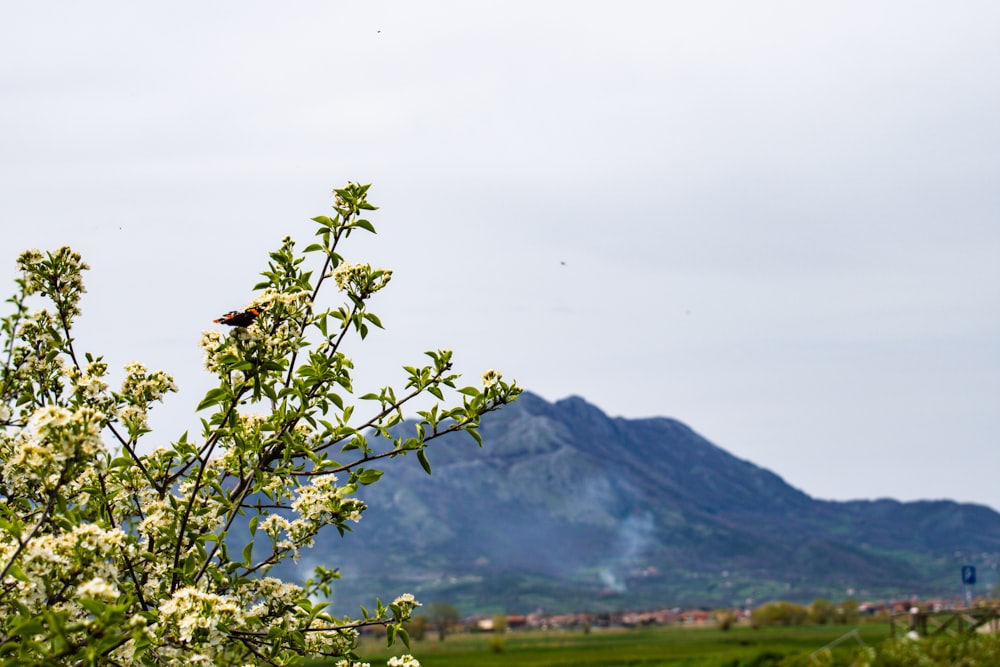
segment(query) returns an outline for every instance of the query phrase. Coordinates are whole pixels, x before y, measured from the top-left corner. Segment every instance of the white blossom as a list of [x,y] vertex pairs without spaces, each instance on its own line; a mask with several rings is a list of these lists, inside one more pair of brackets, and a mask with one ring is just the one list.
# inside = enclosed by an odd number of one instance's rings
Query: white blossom
[[485,388],[490,388],[496,386],[502,378],[502,374],[492,369],[489,369],[482,374],[482,382]]
[[114,600],[119,596],[120,592],[116,585],[107,581],[101,577],[94,577],[77,588],[77,594],[84,597],[101,598],[109,601]]
[[405,653],[404,655],[391,657],[387,662],[388,667],[420,667],[419,661],[411,655]]

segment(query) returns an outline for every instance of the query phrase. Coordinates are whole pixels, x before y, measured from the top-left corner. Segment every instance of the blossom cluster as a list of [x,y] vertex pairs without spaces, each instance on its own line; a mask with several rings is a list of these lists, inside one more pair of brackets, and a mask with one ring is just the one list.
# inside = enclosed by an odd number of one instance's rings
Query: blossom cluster
[[4,494],[8,499],[20,497],[37,499],[40,492],[57,489],[98,460],[98,454],[103,451],[103,442],[100,436],[100,415],[92,408],[85,406],[75,411],[59,406],[51,405],[37,410],[31,417],[27,426],[11,436],[5,433],[0,438],[0,451],[3,455],[2,477],[5,482]]
[[411,655],[407,654],[400,656],[394,656],[387,661],[387,667],[420,667],[419,661]]
[[252,300],[245,308],[260,310],[260,315],[247,326],[234,328],[231,334],[227,335],[217,330],[203,331],[200,344],[204,353],[204,363],[207,370],[213,373],[224,375],[235,385],[241,384],[246,378],[245,373],[235,367],[245,365],[247,361],[272,360],[281,360],[297,350],[305,343],[302,339],[303,322],[309,315],[312,300],[306,291],[282,292],[269,288]]
[[176,392],[177,388],[172,377],[162,371],[149,372],[144,365],[138,362],[131,362],[125,366],[126,375],[120,391],[120,400],[124,404],[118,413],[118,418],[127,428],[131,436],[135,437],[147,430],[147,413],[152,402],[161,401],[167,392]]
[[502,374],[492,369],[489,369],[483,373],[482,378],[483,387],[490,388],[496,387],[502,378]]
[[[117,591],[120,575],[114,558],[126,542],[126,535],[119,529],[103,529],[93,524],[82,524],[62,532],[37,535],[29,539],[23,546],[18,561],[17,577],[10,573],[1,585],[9,591],[4,597],[14,597],[20,604],[34,612],[40,612],[55,605],[59,608],[74,611],[74,616],[85,617],[84,611],[72,602],[74,596],[66,593],[53,600],[50,581],[58,581],[70,592],[76,590],[77,595],[88,597],[107,597]],[[7,562],[20,546],[14,536],[4,531],[0,531],[0,562]],[[0,604],[0,615],[13,612],[6,604]]]
[[175,591],[172,596],[159,606],[159,622],[162,626],[164,637],[174,644],[188,644],[195,642],[203,646],[218,646],[223,644],[229,630],[243,627],[246,618],[242,608],[229,596],[206,592],[190,586]]
[[271,537],[276,551],[288,552],[297,560],[300,548],[312,546],[314,537],[324,525],[340,525],[346,521],[359,522],[364,511],[367,507],[363,501],[345,495],[348,488],[338,486],[334,474],[314,476],[312,483],[295,488],[289,509],[296,515],[293,520],[277,513],[271,513],[258,523],[258,528]]
[[70,366],[67,370],[67,376],[74,389],[76,403],[80,405],[87,405],[98,411],[105,419],[109,418],[115,409],[116,401],[108,391],[109,387],[105,379],[108,374],[108,364],[102,360],[92,360],[81,368]]
[[24,280],[27,294],[40,294],[49,298],[56,304],[63,319],[67,321],[80,314],[79,301],[85,290],[82,277],[82,271],[90,269],[79,254],[66,245],[56,251],[44,254],[36,249],[26,250],[17,259],[18,268],[25,276]]
[[353,263],[343,262],[333,272],[334,279],[339,289],[359,299],[366,299],[386,286],[391,279],[392,271],[383,269],[375,270],[368,263]]
[[60,348],[61,340],[58,335],[57,323],[58,319],[53,313],[43,309],[27,315],[12,324],[14,335],[8,350],[9,360],[5,373],[5,391],[11,394],[11,404],[5,407],[8,415],[4,422],[14,418],[21,422],[25,422],[34,409],[46,403],[41,397],[62,394],[67,368],[65,360],[61,355],[53,354],[51,350]]

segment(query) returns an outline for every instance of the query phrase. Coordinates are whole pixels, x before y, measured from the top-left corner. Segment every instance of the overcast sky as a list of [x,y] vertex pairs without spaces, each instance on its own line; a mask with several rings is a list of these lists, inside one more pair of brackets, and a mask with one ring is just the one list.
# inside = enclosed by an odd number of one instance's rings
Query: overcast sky
[[371,182],[378,238],[346,248],[347,258],[395,269],[393,284],[372,304],[388,328],[356,351],[360,389],[393,380],[426,349],[450,347],[471,381],[493,366],[549,400],[578,394],[614,416],[679,418],[729,452],[774,471],[798,488],[820,498],[945,498],[1000,505],[1000,2],[332,2],[242,2],[5,2],[0,9],[0,278],[11,293],[15,257],[24,248],[72,245],[91,265],[77,344],[119,366],[136,359],[175,374],[181,389],[153,422],[164,441],[197,424],[191,410],[208,386],[196,341],[222,312],[245,305],[268,252],[287,234],[309,243],[313,216],[329,212],[329,191],[349,180]]

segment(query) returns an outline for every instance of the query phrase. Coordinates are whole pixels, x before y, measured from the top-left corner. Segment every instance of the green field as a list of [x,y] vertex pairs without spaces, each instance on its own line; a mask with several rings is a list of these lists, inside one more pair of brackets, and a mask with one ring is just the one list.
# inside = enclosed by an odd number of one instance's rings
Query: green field
[[[741,627],[726,631],[710,628],[659,627],[596,629],[586,635],[580,630],[550,631],[515,631],[499,636],[488,634],[461,634],[449,636],[443,643],[431,638],[411,642],[411,651],[399,642],[388,651],[383,643],[372,639],[364,640],[359,650],[360,655],[374,666],[383,665],[389,656],[410,652],[420,660],[422,667],[557,667],[614,667],[630,665],[649,667],[767,667],[783,657],[800,656],[802,665],[809,665],[811,654],[857,628],[859,637],[866,645],[877,646],[889,636],[888,625],[839,626],[835,625],[754,629]],[[860,646],[853,635],[835,649],[833,661],[824,664],[849,664],[851,656]]]

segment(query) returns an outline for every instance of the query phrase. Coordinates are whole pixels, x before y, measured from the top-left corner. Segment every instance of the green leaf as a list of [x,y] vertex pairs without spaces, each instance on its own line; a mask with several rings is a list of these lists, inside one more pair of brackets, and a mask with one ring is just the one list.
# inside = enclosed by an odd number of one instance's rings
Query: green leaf
[[[354,227],[359,227],[368,231],[372,233],[376,233],[374,226],[366,219],[357,219],[353,224]],[[360,208],[368,208],[364,206]]]
[[360,472],[358,476],[358,482],[365,486],[376,482],[384,475],[383,471],[372,469],[367,469]]
[[9,634],[12,636],[20,636],[29,637],[35,635],[39,635],[44,633],[45,627],[39,619],[31,618],[20,624],[15,624]]
[[16,538],[20,538],[22,530],[22,524],[19,520],[14,523],[5,519],[0,518],[0,530],[2,530],[9,533]]
[[200,411],[206,408],[219,403],[229,395],[229,388],[219,387],[208,391],[205,396],[205,397],[197,407],[195,411]]
[[122,456],[114,459],[109,465],[109,469],[126,468],[132,465],[132,461],[130,458]]
[[419,449],[417,452],[417,456],[418,460],[425,471],[429,476],[431,473],[431,467],[426,455],[425,449]]
[[104,611],[107,605],[102,601],[91,598],[77,598],[76,601],[82,606],[96,616],[100,616]]

